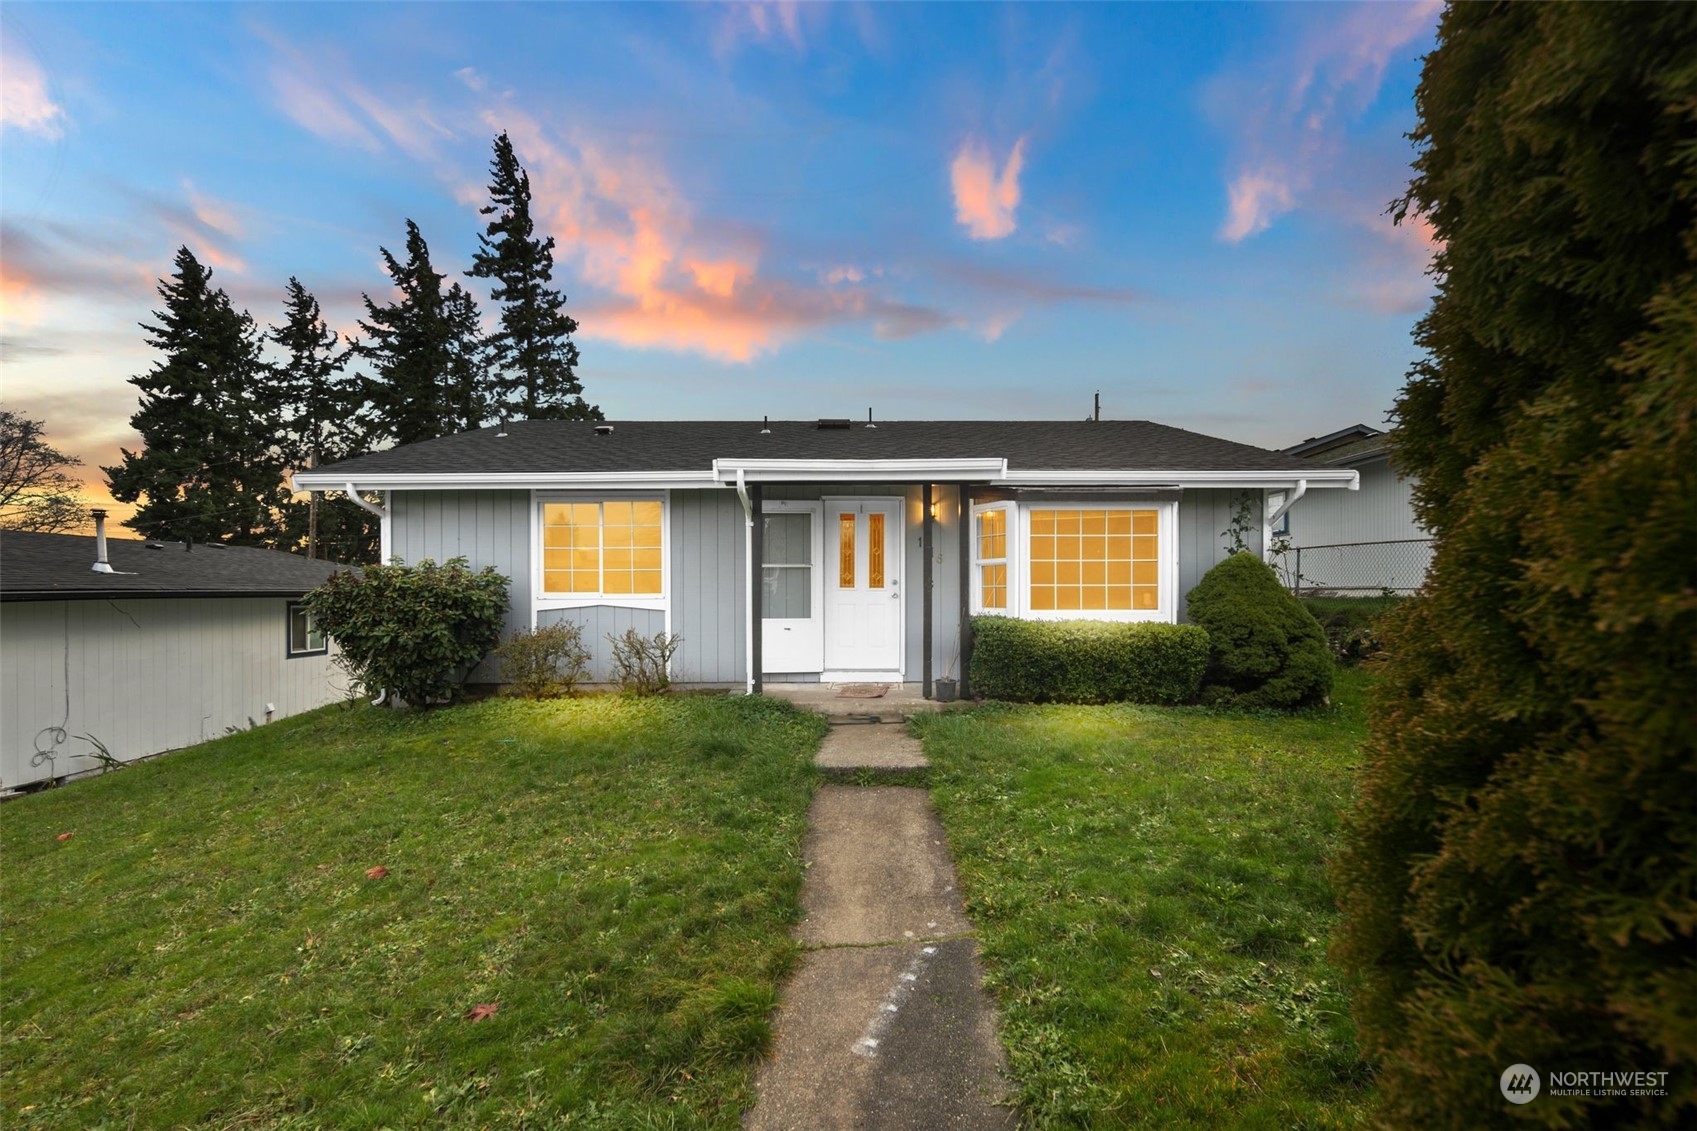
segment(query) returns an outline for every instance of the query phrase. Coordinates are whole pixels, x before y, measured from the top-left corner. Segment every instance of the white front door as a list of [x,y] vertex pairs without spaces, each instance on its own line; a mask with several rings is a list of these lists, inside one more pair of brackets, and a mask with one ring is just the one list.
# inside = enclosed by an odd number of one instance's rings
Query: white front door
[[903,658],[903,603],[901,585],[904,499],[886,497],[824,499],[825,560],[823,564],[825,599],[825,667],[827,672],[900,678]]

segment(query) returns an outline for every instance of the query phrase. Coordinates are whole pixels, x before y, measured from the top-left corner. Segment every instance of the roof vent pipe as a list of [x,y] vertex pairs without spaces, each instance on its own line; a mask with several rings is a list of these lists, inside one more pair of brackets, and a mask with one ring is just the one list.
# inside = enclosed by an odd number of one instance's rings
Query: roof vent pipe
[[873,422],[872,409],[869,405],[868,410],[866,429],[875,429],[878,427]]
[[116,572],[109,563],[105,524],[107,513],[104,509],[92,509],[91,514],[95,524],[95,533],[97,559],[90,571],[109,574]]
[[769,416],[763,416],[763,425],[760,434],[765,435],[771,434],[771,430],[769,426]]
[[498,428],[495,434],[495,438],[504,438],[508,436],[507,426],[508,422],[504,414],[500,419]]

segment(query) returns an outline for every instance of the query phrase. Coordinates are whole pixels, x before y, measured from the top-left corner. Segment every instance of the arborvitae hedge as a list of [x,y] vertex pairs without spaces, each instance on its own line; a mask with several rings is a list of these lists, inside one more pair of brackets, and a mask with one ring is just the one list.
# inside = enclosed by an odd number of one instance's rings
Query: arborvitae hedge
[[997,616],[974,617],[970,683],[974,693],[989,698],[1024,702],[1103,703],[1124,701],[1159,704],[1185,703],[1196,696],[1209,651],[1206,633],[1195,626],[1158,623],[1123,623],[1080,620],[1036,621]]
[[1209,633],[1209,659],[1202,692],[1203,702],[1252,708],[1289,708],[1318,703],[1329,696],[1336,668],[1323,630],[1308,609],[1284,588],[1271,568],[1252,554],[1239,551],[1210,569],[1187,597],[1189,618]]
[[[1398,457],[1438,543],[1427,589],[1386,618],[1385,661],[1358,797],[1335,873],[1347,922],[1335,951],[1358,980],[1356,1014],[1363,1046],[1378,1064],[1382,1120],[1393,1126],[1481,1126],[1519,1120],[1554,1126],[1692,1126],[1697,1108],[1697,427],[1697,4],[1480,4],[1449,7],[1418,91],[1421,153],[1410,195],[1440,238],[1439,295],[1416,335],[1426,353],[1398,402]],[[1666,1095],[1554,1096],[1549,1073],[1571,1071],[1666,1071]],[[1516,1108],[1497,1091],[1502,1070],[1520,1061],[1543,1073],[1543,1094]]]

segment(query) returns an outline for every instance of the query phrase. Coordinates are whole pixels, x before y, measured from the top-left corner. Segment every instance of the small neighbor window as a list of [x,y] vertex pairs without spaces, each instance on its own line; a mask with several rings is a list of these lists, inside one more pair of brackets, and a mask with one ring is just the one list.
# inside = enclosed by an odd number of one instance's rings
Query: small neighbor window
[[316,623],[314,616],[304,602],[288,602],[287,616],[288,634],[288,656],[318,655],[328,653],[327,639]]

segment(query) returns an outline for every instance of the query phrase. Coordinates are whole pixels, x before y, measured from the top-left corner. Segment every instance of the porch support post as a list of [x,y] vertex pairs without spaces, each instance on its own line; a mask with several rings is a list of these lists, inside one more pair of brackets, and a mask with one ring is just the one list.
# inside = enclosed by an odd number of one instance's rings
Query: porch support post
[[963,700],[971,695],[969,674],[972,645],[971,623],[972,561],[972,534],[971,493],[968,485],[962,482],[957,489],[959,512],[959,647],[958,651],[960,665],[958,693]]
[[935,487],[927,481],[922,488],[922,523],[921,546],[923,556],[922,605],[922,694],[927,701],[933,697],[933,665],[934,611],[933,607],[934,561],[933,545],[934,533],[933,504]]
[[762,485],[757,482],[748,485],[750,500],[750,538],[749,542],[750,580],[749,602],[751,630],[749,639],[751,694],[763,695],[763,611],[762,607],[763,549]]

